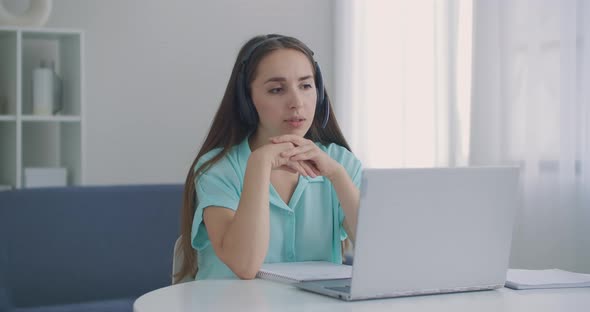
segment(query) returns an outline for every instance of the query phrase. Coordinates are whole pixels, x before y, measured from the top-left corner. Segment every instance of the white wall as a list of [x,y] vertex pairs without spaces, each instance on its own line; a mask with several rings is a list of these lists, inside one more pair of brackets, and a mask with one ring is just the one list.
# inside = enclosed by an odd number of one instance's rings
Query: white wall
[[167,1],[151,0],[53,0],[53,11],[46,27],[74,28],[86,31],[86,165],[85,172],[87,184],[170,183],[183,182],[187,171],[200,146],[220,101],[239,47],[252,36],[267,33],[280,33],[297,37],[306,43],[313,49],[322,68],[329,89],[332,79],[332,25],[331,0],[308,0],[286,1],[264,0],[251,1],[229,0],[200,1],[178,0]]

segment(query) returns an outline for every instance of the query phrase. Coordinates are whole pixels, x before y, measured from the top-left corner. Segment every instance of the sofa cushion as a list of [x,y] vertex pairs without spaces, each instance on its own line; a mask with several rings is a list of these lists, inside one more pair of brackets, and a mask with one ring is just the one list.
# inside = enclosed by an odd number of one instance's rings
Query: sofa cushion
[[0,287],[0,312],[4,312],[9,311],[11,307],[10,298],[8,291],[9,290],[4,287]]
[[[0,239],[0,307],[0,312],[4,312],[9,311],[12,306],[10,296],[9,290],[7,287],[6,275],[3,271],[6,269],[6,265],[1,265],[2,264],[6,263],[7,256],[6,255],[6,239]],[[0,227],[0,237],[2,238],[6,237],[2,229]]]
[[8,240],[3,240],[4,259],[0,259],[7,279],[3,282],[10,292],[12,304],[16,307],[32,307],[140,296],[145,293],[170,284],[173,247],[179,232],[179,213],[182,201],[182,185],[142,185],[136,186],[80,187],[28,189],[0,192],[0,233]]
[[91,302],[70,304],[22,308],[18,308],[11,311],[12,312],[107,312],[129,312],[133,311],[133,303],[136,298],[126,298],[124,299],[119,299]]

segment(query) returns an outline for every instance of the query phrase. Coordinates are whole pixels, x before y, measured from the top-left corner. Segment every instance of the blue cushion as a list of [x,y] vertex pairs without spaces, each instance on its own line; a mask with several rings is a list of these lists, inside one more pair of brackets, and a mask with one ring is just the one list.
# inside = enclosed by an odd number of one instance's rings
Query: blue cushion
[[[2,272],[6,269],[6,265],[0,265],[0,312],[4,312],[9,310],[12,306],[9,291],[7,287],[6,275]],[[6,239],[0,239],[0,264],[6,263],[7,256],[6,253]],[[2,228],[0,228],[0,238],[8,237],[4,233]]]
[[127,299],[106,300],[104,301],[81,303],[38,307],[18,308],[11,311],[12,312],[107,312],[133,312],[133,306],[134,298],[125,298]]
[[5,287],[0,287],[0,312],[2,312],[9,311],[11,307],[10,297],[8,293],[8,289],[4,288]]
[[147,292],[170,284],[173,247],[179,232],[179,213],[182,202],[183,185],[143,185],[137,186],[81,187],[30,189],[0,192],[0,236],[10,238],[4,242],[4,259],[0,259],[6,275],[5,287],[9,289],[13,305],[17,307],[32,307],[118,298],[137,297]]

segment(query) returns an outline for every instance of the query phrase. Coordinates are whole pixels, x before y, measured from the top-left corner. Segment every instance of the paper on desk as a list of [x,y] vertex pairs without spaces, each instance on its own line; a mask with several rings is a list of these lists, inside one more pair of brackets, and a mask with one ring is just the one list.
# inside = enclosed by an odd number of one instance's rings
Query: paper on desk
[[576,273],[558,269],[536,270],[514,269],[509,269],[507,273],[506,287],[514,289],[556,288],[583,287],[590,287],[590,274]]
[[263,264],[257,275],[258,278],[272,280],[280,282],[291,283],[306,281],[329,279],[335,279],[350,278],[352,274],[352,267],[348,265],[338,264],[322,261],[311,261],[307,262],[297,262],[277,263]]

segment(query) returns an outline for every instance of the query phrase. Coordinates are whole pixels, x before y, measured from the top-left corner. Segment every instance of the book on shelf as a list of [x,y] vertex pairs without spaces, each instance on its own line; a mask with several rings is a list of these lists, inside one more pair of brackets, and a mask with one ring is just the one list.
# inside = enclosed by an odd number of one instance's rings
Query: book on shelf
[[509,269],[507,273],[507,277],[505,285],[506,287],[518,290],[525,289],[565,288],[580,287],[590,287],[590,274],[578,273],[557,269],[536,270],[514,269]]
[[295,283],[307,281],[330,279],[340,279],[351,278],[352,274],[352,267],[348,265],[340,264],[324,261],[309,261],[305,262],[294,262],[272,263],[263,264],[257,275],[258,278],[270,280],[285,283]]

